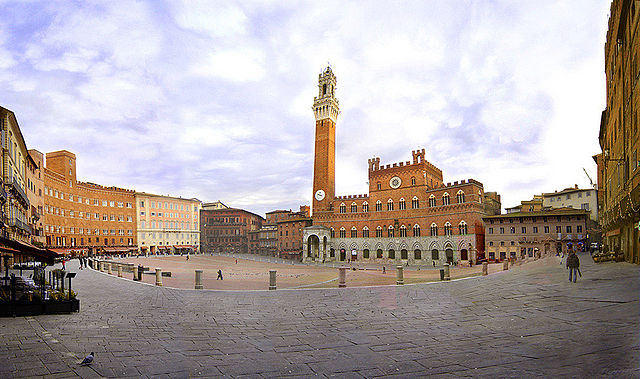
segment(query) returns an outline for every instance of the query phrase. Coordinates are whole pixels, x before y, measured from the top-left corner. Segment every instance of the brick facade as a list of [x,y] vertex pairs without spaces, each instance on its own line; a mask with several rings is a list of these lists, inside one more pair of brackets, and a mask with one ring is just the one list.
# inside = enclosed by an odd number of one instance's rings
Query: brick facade
[[203,209],[200,211],[201,227],[201,244],[203,253],[249,253],[249,233],[259,230],[265,220],[260,216],[252,213],[245,210],[233,208],[225,208],[223,209]]
[[[419,263],[425,264],[472,259],[484,252],[484,240],[482,218],[485,214],[483,184],[473,179],[444,184],[441,169],[425,160],[425,149],[413,151],[411,161],[382,165],[377,157],[368,161],[369,194],[330,197],[331,188],[327,189],[315,184],[320,183],[334,183],[335,171],[317,162],[324,162],[325,155],[335,155],[334,151],[327,152],[328,141],[335,143],[335,128],[329,131],[334,134],[327,136],[324,121],[328,119],[335,122],[334,114],[318,112],[318,98],[314,98],[314,109],[316,120],[316,142],[314,174],[313,226],[305,228],[303,232],[303,261],[343,261],[352,259]],[[319,78],[320,95],[328,82],[335,86],[335,78],[329,68]],[[333,88],[325,96],[324,103],[337,104]],[[318,190],[323,190],[325,197],[318,196]]]
[[68,252],[72,251],[83,254],[102,253],[122,253],[137,250],[135,196],[134,191],[115,187],[106,187],[96,184],[76,180],[76,158],[73,153],[63,150],[46,154],[46,166],[44,170],[44,217],[46,242],[47,246]]

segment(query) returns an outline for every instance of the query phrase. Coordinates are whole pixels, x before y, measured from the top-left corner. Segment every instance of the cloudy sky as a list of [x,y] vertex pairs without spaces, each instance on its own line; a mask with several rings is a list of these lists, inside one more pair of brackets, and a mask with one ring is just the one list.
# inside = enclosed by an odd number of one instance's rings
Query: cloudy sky
[[367,193],[367,159],[379,155],[383,164],[409,160],[413,149],[426,148],[428,160],[442,169],[445,182],[473,178],[482,182],[486,191],[499,191],[505,208],[538,194],[572,186],[589,187],[583,167],[595,178],[595,165],[591,156],[597,152],[600,114],[605,104],[603,55],[610,0],[362,1],[241,1],[116,1],[94,2],[0,0],[0,105],[15,111],[28,147],[45,152],[66,149],[76,154],[79,180],[161,194],[197,198],[206,202],[217,200],[261,214],[272,209],[296,209],[312,200],[314,118],[311,110],[319,73],[330,63],[339,83],[336,92],[341,107],[336,138],[337,195]]

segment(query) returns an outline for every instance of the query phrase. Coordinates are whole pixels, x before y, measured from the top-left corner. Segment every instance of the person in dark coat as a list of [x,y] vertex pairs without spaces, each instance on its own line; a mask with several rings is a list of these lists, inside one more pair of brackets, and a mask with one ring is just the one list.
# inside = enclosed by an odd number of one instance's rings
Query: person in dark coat
[[573,250],[570,250],[568,256],[566,260],[566,266],[568,270],[569,268],[569,281],[571,282],[573,276],[573,282],[575,283],[576,282],[579,270],[579,259],[578,257]]
[[218,280],[223,280],[222,271],[219,269],[217,273],[218,273],[217,280],[220,279]]

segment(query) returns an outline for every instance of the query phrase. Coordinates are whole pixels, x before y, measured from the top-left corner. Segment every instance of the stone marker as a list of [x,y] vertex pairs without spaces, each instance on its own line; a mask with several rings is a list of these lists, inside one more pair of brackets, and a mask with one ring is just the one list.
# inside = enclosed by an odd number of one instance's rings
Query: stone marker
[[138,266],[134,264],[133,267],[133,280],[136,281],[138,280]]
[[202,270],[195,270],[195,289],[203,289],[202,280]]
[[157,268],[155,269],[156,273],[156,286],[162,286],[162,273],[161,268]]
[[503,271],[508,270],[509,268],[509,264],[507,263],[510,263],[506,260],[504,261],[503,262]]
[[339,288],[343,288],[346,287],[346,267],[342,266],[343,267],[339,267],[339,282],[338,286]]
[[269,290],[276,290],[276,270],[269,270]]
[[113,274],[112,267],[112,263],[108,262],[110,263],[107,263],[107,271],[109,275],[112,275]]
[[445,263],[444,266],[444,279],[445,281],[450,280],[450,270],[449,263]]
[[118,277],[123,277],[123,269],[121,264],[118,264]]
[[403,266],[401,265],[399,265],[396,267],[397,271],[397,277],[396,284],[399,285],[403,285],[404,283],[403,270]]
[[488,275],[488,262],[483,262],[482,265],[482,275],[484,276]]
[[105,272],[106,271],[105,262],[101,261],[100,264],[100,270],[101,272]]

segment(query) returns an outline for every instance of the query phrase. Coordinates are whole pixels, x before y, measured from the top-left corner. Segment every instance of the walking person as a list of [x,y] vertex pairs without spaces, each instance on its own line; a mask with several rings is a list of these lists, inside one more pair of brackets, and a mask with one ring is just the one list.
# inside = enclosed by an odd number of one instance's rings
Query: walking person
[[220,268],[217,272],[218,275],[216,280],[223,280],[222,272]]
[[566,266],[568,270],[569,268],[569,282],[571,282],[573,276],[573,282],[575,283],[577,279],[578,274],[580,273],[579,268],[579,258],[571,248],[569,250],[569,254],[566,260]]

